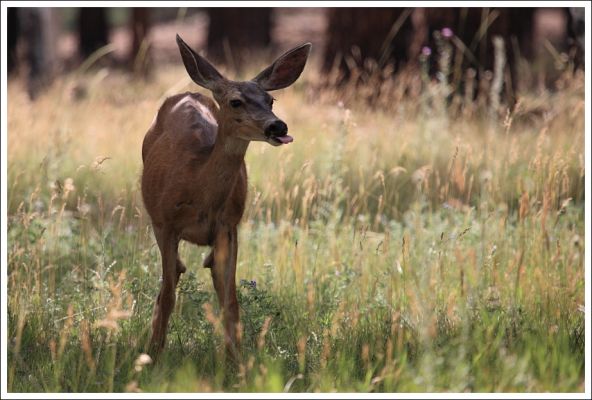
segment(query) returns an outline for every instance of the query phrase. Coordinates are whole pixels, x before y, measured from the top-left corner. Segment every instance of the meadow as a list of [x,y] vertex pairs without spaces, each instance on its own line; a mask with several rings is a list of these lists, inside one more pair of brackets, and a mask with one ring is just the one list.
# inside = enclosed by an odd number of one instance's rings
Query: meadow
[[[580,392],[584,391],[584,78],[567,72],[554,87],[525,95],[514,111],[490,112],[488,92],[473,103],[447,102],[445,83],[406,76],[379,87],[329,89],[311,66],[293,87],[276,93],[275,113],[287,122],[296,142],[276,149],[264,143],[252,143],[248,151],[249,193],[246,213],[240,228],[237,275],[242,328],[242,355],[238,366],[225,365],[220,313],[208,270],[200,266],[209,249],[181,244],[181,257],[189,269],[180,280],[165,353],[156,365],[143,354],[149,337],[152,306],[159,287],[160,257],[139,190],[142,139],[165,96],[188,90],[199,91],[179,65],[158,69],[148,83],[122,73],[98,68],[62,76],[33,103],[27,97],[21,80],[8,81],[8,392],[207,392],[211,391],[286,392]],[[374,93],[372,106],[365,99]]]

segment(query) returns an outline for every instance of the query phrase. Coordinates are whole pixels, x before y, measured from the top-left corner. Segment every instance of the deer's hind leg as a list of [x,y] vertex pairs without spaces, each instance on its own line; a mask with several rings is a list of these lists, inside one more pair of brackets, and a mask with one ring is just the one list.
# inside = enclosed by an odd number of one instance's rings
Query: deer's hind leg
[[168,321],[175,305],[176,297],[175,290],[181,274],[187,269],[178,257],[178,239],[171,230],[164,228],[160,228],[154,227],[154,231],[162,258],[162,278],[161,287],[154,306],[152,322],[152,328],[151,351],[155,356],[163,349],[165,345]]

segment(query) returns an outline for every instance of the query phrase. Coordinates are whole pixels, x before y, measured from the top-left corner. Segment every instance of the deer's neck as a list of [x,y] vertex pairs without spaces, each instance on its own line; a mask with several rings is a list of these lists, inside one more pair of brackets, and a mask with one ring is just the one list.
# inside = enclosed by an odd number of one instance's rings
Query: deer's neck
[[222,204],[229,196],[233,188],[241,169],[249,142],[229,135],[228,127],[222,122],[218,128],[218,132],[215,144],[211,154],[205,166],[206,174],[210,180],[209,191],[210,197],[214,204]]

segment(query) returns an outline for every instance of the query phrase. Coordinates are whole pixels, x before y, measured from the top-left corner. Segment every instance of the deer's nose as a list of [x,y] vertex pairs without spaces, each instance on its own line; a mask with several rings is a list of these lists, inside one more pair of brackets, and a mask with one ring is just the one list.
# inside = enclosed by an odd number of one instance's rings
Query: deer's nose
[[287,126],[283,121],[279,120],[276,120],[271,123],[265,128],[265,134],[268,136],[282,136],[286,135],[288,131],[288,127]]

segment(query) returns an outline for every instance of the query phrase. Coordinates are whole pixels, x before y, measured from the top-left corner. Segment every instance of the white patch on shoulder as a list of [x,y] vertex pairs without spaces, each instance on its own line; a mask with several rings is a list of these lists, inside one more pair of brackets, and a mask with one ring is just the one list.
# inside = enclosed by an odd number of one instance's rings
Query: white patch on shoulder
[[173,107],[170,112],[175,112],[179,107],[188,102],[191,102],[192,98],[188,95],[187,95],[177,102]]
[[171,113],[175,112],[178,108],[187,103],[190,103],[203,117],[206,121],[213,125],[218,126],[217,121],[212,113],[209,108],[198,101],[193,99],[189,94],[180,100],[175,104],[171,110]]
[[209,108],[199,102],[195,101],[194,104],[199,111],[206,120],[211,124],[217,126],[217,121],[212,113]]

